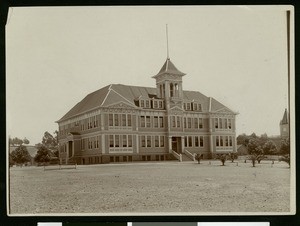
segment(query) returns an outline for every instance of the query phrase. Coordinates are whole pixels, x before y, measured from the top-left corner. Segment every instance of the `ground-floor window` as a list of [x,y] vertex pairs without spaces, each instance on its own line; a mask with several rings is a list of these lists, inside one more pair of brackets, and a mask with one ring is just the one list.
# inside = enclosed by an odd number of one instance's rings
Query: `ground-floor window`
[[233,139],[232,136],[217,136],[215,137],[216,143],[216,147],[219,147],[228,146],[232,147],[233,143]]

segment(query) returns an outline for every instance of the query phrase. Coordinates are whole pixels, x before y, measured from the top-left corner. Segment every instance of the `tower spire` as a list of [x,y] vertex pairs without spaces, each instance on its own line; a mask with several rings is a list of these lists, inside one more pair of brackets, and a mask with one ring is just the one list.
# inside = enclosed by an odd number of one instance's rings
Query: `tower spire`
[[167,59],[169,59],[169,51],[168,38],[168,24],[166,24],[166,34],[167,48]]

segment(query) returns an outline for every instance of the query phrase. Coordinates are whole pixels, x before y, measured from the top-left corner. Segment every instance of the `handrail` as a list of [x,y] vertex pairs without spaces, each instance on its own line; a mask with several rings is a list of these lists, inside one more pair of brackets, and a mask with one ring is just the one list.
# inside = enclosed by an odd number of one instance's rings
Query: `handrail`
[[192,154],[192,153],[185,149],[184,150],[183,152],[190,158],[194,161],[196,161],[195,157],[195,153]]
[[178,152],[176,152],[172,150],[172,153],[175,157],[176,158],[181,162],[182,162],[182,155],[177,153]]

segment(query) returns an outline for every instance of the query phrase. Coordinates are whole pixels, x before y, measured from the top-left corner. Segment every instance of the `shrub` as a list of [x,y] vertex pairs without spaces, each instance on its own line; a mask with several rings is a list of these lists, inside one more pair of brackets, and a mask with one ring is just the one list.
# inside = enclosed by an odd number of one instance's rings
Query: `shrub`
[[195,158],[198,162],[198,164],[200,164],[200,160],[203,159],[203,154],[199,154],[199,152],[195,157]]
[[225,167],[225,163],[227,159],[227,154],[220,154],[222,155],[217,155],[217,160],[218,158],[221,162],[223,167],[224,165]]

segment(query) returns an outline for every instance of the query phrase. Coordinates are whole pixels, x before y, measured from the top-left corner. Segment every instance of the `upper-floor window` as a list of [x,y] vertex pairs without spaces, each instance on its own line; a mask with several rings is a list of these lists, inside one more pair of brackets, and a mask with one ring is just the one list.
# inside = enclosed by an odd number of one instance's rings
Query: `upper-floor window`
[[131,119],[132,115],[130,114],[109,114],[108,122],[109,126],[114,126],[131,127],[131,121],[132,121]]

